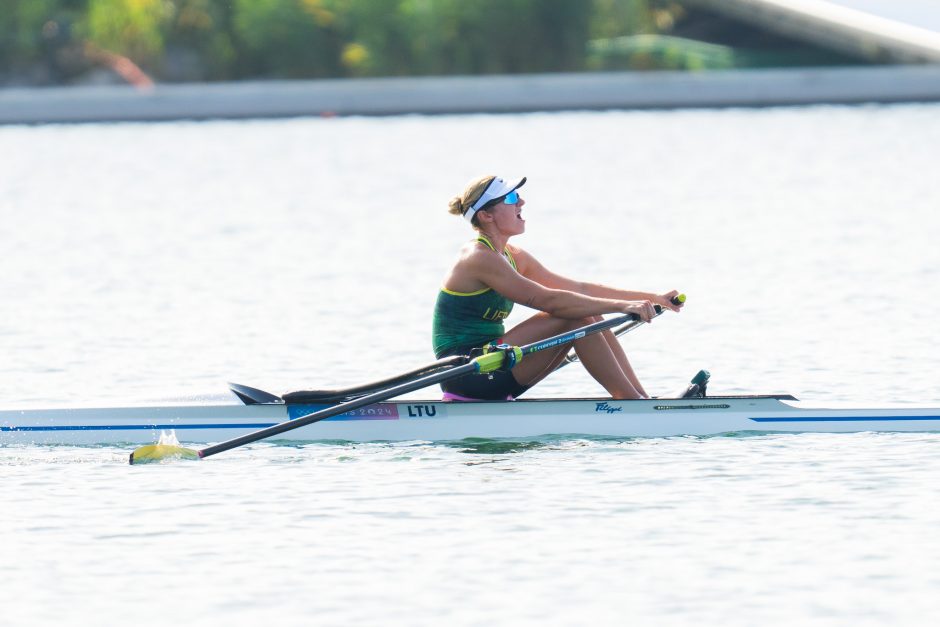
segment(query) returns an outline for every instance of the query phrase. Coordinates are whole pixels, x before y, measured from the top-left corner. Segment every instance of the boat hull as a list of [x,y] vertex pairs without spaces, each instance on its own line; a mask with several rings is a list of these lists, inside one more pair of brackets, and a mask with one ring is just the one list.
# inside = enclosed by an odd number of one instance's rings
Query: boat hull
[[[732,432],[787,432],[940,431],[940,408],[831,408],[807,407],[789,397],[756,396],[674,400],[615,401],[600,399],[536,399],[507,402],[474,402],[408,401],[380,403],[280,434],[273,441],[448,441],[469,438],[529,438],[562,434],[621,437],[656,437],[690,435],[710,435]],[[0,445],[21,444],[143,444],[155,442],[163,431],[174,430],[180,443],[217,443],[322,409],[325,405],[258,404],[254,405],[174,405],[143,407],[96,407],[6,410],[0,411]]]

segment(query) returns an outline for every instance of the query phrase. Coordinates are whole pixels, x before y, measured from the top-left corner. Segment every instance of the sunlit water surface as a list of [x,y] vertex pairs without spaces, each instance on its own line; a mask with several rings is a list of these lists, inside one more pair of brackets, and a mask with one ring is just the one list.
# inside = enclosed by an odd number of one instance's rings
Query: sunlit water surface
[[[672,391],[702,366],[713,371],[713,393],[789,392],[807,400],[940,405],[939,309],[940,106],[705,111],[555,114],[0,128],[0,357],[0,403],[33,405],[226,398],[224,381],[235,380],[275,391],[360,383],[429,362],[430,310],[443,274],[469,231],[445,204],[474,175],[490,172],[525,175],[527,233],[517,241],[553,269],[572,276],[638,289],[686,291],[689,307],[630,335],[624,344],[652,393]],[[488,624],[930,624],[938,609],[940,434],[806,435],[667,439],[285,446],[255,445],[199,462],[129,468],[126,448],[0,446],[0,548],[5,624],[143,624]],[[537,387],[538,396],[599,395],[602,390],[574,366]]]

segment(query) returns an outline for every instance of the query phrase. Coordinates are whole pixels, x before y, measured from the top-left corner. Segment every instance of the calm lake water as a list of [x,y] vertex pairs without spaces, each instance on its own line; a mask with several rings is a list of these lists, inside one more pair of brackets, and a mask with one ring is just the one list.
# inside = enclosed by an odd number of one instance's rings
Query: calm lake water
[[[525,175],[527,233],[516,241],[560,273],[630,288],[687,292],[688,307],[628,336],[624,344],[651,393],[671,392],[702,367],[712,370],[711,393],[789,392],[805,400],[940,405],[940,247],[940,105],[701,111],[578,113],[25,127],[0,127],[0,403],[34,405],[225,398],[229,379],[275,391],[360,383],[428,363],[431,308],[443,274],[470,231],[446,211],[446,201],[478,174]],[[523,445],[495,443],[250,446],[195,464],[129,467],[122,447],[0,447],[0,568],[4,574],[2,624],[259,624],[586,624],[928,624],[940,608],[938,592],[940,434],[806,435],[619,440],[547,439]],[[601,395],[602,391],[581,369],[571,366],[536,388],[534,396]]]

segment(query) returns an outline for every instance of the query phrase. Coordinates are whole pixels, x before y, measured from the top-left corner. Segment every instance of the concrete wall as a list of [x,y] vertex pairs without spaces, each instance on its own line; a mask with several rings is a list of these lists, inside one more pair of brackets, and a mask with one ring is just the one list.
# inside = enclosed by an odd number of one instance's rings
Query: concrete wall
[[0,90],[0,124],[282,117],[297,116],[427,114],[569,110],[790,105],[820,103],[940,101],[940,66],[884,66],[854,68],[747,70],[692,73],[682,72],[640,72],[422,78],[358,79],[162,85],[146,91],[123,86],[20,89]]

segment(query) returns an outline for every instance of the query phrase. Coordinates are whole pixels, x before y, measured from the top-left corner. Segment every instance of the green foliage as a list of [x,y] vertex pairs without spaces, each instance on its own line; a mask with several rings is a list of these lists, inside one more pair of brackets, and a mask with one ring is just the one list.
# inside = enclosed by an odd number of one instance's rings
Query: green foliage
[[166,48],[164,70],[169,80],[181,80],[230,79],[237,76],[234,70],[237,51],[233,38],[231,25],[234,13],[230,2],[218,2],[214,0],[176,0],[171,4],[172,16],[167,26],[165,41]]
[[340,35],[347,44],[343,58],[347,71],[359,75],[401,75],[506,73],[578,70],[582,68],[591,3],[573,0],[478,0],[471,2],[456,0],[341,0],[335,3],[340,8],[338,24]]
[[90,41],[102,48],[134,59],[138,64],[151,65],[155,64],[164,52],[164,35],[167,23],[172,16],[173,4],[158,0],[89,0],[85,24],[85,31]]
[[730,47],[673,37],[657,35],[635,35],[593,40],[589,45],[589,67],[600,70],[641,70],[654,68],[659,69],[684,70],[724,69],[735,66],[735,52]]
[[242,52],[241,59],[243,65],[239,70],[239,75],[262,75],[292,78],[334,76],[339,75],[339,44],[332,26],[336,16],[325,3],[318,0],[234,0],[233,32]]
[[577,71],[609,65],[591,42],[656,31],[669,9],[668,0],[1,0],[5,5],[0,14],[0,85],[11,67],[48,64],[52,58],[81,57],[82,63],[59,64],[77,77],[96,62],[89,49],[126,56],[159,80],[218,80],[244,78],[428,75]]
[[606,39],[629,35],[635,33],[645,33],[654,32],[654,11],[647,0],[593,0],[593,8],[590,25],[592,38],[599,39]]
[[0,66],[9,68],[19,66],[42,59],[53,42],[62,36],[58,23],[54,21],[55,17],[69,12],[73,3],[59,0],[3,0],[3,7],[0,11]]

